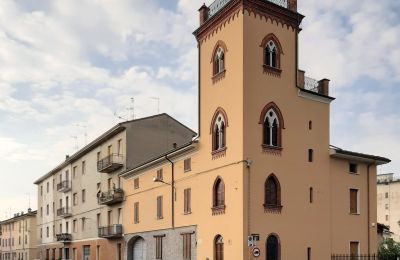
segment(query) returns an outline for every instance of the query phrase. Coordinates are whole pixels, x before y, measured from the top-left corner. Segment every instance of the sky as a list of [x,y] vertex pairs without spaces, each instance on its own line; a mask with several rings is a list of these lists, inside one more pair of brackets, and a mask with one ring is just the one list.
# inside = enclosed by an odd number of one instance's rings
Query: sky
[[[204,2],[208,5],[213,1],[203,0],[0,0],[0,161],[1,167],[0,220],[17,212],[26,211],[29,205],[36,210],[36,186],[32,183],[64,160],[66,155],[74,152],[85,145],[85,131],[89,142],[119,122],[133,117],[138,118],[161,112],[165,112],[197,131],[197,44],[192,33],[198,26],[198,9]],[[330,94],[337,99],[331,104],[331,144],[350,150],[384,156],[392,159],[392,163],[379,168],[379,173],[400,173],[400,109],[397,104],[400,99],[400,0],[371,0],[357,1],[335,0],[298,0],[299,12],[305,15],[300,36],[300,69],[306,70],[306,75],[318,79],[327,78],[331,80]]]

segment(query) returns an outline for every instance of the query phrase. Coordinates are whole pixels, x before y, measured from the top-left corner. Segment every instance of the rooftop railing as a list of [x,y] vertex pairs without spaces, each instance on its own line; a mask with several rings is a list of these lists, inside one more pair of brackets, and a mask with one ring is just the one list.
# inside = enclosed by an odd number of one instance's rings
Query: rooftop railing
[[304,80],[305,86],[304,84],[304,89],[314,92],[318,93],[319,91],[319,87],[318,89],[319,84],[317,80],[314,79],[309,77],[305,77]]

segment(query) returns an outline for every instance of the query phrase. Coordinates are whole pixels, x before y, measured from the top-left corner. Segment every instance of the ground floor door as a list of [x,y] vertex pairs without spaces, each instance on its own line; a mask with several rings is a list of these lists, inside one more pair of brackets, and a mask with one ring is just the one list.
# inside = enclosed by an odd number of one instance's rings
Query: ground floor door
[[133,250],[133,260],[145,260],[146,251],[145,246],[145,242],[143,238],[137,238],[135,242],[134,241]]

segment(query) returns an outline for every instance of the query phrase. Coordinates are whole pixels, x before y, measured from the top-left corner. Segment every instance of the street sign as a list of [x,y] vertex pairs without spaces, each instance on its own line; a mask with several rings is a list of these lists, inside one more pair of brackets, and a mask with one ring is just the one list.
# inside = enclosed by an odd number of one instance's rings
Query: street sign
[[260,235],[258,234],[251,234],[251,236],[252,236],[254,241],[259,241],[260,239]]
[[260,249],[256,247],[254,249],[253,247],[252,253],[254,257],[259,257],[261,252],[260,253]]
[[250,247],[254,246],[254,241],[253,236],[248,236],[248,246]]

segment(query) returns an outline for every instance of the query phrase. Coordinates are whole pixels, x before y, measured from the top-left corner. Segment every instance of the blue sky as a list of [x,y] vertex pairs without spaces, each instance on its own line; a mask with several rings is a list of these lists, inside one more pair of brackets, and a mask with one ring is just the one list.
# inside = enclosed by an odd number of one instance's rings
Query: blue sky
[[[11,212],[27,210],[29,194],[32,200],[31,207],[36,208],[36,187],[31,183],[75,151],[75,135],[81,148],[84,144],[84,130],[78,124],[87,126],[89,141],[122,120],[114,115],[126,118],[130,117],[131,96],[135,99],[135,117],[142,117],[157,113],[157,103],[152,97],[160,97],[160,110],[170,114],[193,129],[197,129],[197,45],[192,33],[198,25],[198,9],[204,1],[196,0],[180,0],[176,1],[154,0],[50,0],[25,1],[1,0],[0,5],[0,160],[2,167],[2,188],[0,192],[0,220]],[[299,0],[299,12],[306,15],[300,37],[300,68],[305,70],[308,76],[318,79],[331,78],[331,94],[337,98],[331,105],[331,143],[347,149],[385,156],[394,160],[391,164],[380,168],[380,172],[399,172],[400,164],[400,110],[397,105],[400,95],[400,1],[390,0],[353,2],[342,0]]]

